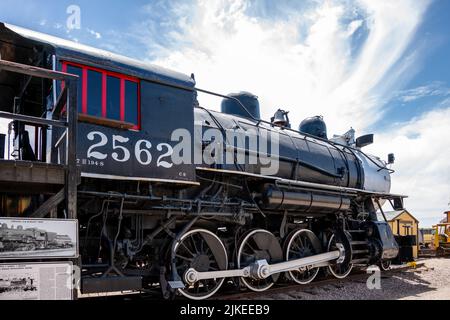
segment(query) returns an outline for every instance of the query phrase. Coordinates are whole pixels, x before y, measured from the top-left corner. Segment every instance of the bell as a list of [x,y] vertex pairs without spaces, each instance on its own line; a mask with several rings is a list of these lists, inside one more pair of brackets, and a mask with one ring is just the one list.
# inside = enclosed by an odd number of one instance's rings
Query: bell
[[271,118],[271,123],[274,125],[282,127],[290,127],[290,124],[288,114],[290,112],[285,111],[281,109],[278,109],[275,114],[274,117]]

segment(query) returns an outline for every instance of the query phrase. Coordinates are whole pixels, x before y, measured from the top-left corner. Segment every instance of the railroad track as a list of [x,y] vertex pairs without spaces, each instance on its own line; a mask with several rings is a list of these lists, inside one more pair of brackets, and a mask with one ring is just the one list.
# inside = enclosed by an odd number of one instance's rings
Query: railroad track
[[[283,283],[277,284],[272,288],[262,292],[256,292],[247,290],[245,291],[236,292],[236,289],[231,289],[220,292],[208,300],[221,301],[240,300],[253,299],[269,295],[285,293],[289,292],[302,291],[332,284],[341,284],[366,279],[370,276],[365,270],[359,270],[354,272],[344,279],[337,279],[331,276],[326,278],[317,280],[305,285],[291,284]],[[79,297],[84,300],[120,300],[124,299],[129,300],[162,300],[161,294],[159,289],[155,289],[153,292],[126,294],[121,295],[120,293],[110,296],[92,296],[87,295]],[[387,271],[382,271],[382,276],[387,277],[409,270],[413,270],[425,266],[425,263],[417,263],[414,267],[408,266],[403,266],[394,268]],[[178,299],[183,300],[180,296]]]
[[[252,299],[264,296],[297,291],[303,291],[306,289],[310,289],[332,284],[337,284],[348,283],[354,281],[366,279],[370,276],[366,271],[361,271],[353,273],[344,279],[338,279],[329,277],[324,279],[314,281],[306,285],[292,284],[283,284],[277,285],[263,292],[245,291],[228,294],[226,293],[218,294],[209,300],[239,300]],[[424,263],[419,263],[414,266],[403,266],[394,268],[387,271],[381,271],[382,276],[391,276],[395,274],[409,270],[413,270],[424,266]]]

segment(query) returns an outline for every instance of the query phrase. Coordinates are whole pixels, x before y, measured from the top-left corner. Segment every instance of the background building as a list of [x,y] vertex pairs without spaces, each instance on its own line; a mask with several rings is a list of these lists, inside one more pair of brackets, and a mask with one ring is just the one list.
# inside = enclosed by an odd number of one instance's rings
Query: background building
[[[385,212],[386,218],[395,236],[399,236],[403,237],[408,236],[415,236],[415,243],[413,247],[413,258],[416,259],[418,258],[419,246],[419,221],[410,213],[406,210],[399,211],[393,211]],[[383,221],[384,219],[381,213],[379,213],[379,220]]]

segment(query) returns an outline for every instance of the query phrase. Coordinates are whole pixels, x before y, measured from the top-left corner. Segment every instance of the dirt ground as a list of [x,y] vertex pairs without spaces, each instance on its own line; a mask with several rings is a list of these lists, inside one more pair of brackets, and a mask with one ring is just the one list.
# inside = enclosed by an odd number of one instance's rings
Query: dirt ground
[[425,265],[414,270],[401,271],[385,276],[381,273],[380,283],[380,289],[368,289],[367,284],[368,274],[367,278],[354,280],[347,282],[325,285],[311,288],[309,287],[302,291],[297,290],[280,294],[279,293],[265,296],[259,296],[258,299],[271,300],[273,299],[278,300],[409,300],[413,299],[428,300],[450,300],[450,258],[435,258],[416,261],[419,264],[424,263]]

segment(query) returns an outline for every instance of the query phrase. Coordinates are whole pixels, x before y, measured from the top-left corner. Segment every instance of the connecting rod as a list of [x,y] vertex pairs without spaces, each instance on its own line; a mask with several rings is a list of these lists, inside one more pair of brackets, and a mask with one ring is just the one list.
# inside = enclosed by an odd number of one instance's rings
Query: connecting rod
[[192,268],[186,271],[184,275],[184,280],[187,284],[192,285],[201,280],[214,279],[233,277],[241,277],[259,279],[264,279],[275,274],[284,272],[297,270],[308,267],[312,268],[328,266],[330,262],[335,261],[339,263],[343,262],[345,257],[345,251],[343,245],[337,244],[338,250],[297,259],[273,264],[269,264],[266,260],[259,260],[248,266],[242,269],[215,271],[199,272]]

